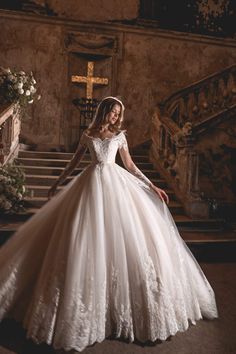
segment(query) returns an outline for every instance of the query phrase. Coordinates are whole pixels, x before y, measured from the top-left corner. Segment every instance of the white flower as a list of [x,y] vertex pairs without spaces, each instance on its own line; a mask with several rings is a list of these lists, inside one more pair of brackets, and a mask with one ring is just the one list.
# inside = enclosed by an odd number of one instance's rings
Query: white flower
[[24,90],[22,89],[20,89],[18,90],[19,94],[24,94]]
[[20,89],[23,87],[23,83],[21,82],[20,81],[17,85],[17,88]]
[[35,93],[37,91],[35,87],[33,86],[30,87],[30,92],[33,93]]
[[25,94],[26,96],[30,96],[30,90],[26,90]]
[[21,193],[17,193],[17,197],[21,200],[22,198],[22,194]]
[[22,189],[22,193],[25,193],[26,188],[25,187],[23,184]]
[[33,99],[32,98],[31,100],[27,102],[30,104],[34,103],[33,102]]
[[19,74],[22,75],[26,75],[24,71],[20,71]]
[[36,84],[36,81],[33,77],[32,83],[33,81],[33,84]]
[[40,100],[41,99],[41,95],[38,95],[37,99]]

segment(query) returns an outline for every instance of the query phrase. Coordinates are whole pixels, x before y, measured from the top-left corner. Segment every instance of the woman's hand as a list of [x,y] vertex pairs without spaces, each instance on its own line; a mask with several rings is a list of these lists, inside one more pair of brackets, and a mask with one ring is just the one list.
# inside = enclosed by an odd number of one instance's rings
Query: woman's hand
[[50,200],[54,195],[58,186],[59,185],[56,184],[52,185],[48,191],[48,199]]
[[150,184],[152,185],[150,186],[160,198],[161,200],[166,202],[168,205],[169,201],[169,198],[165,191],[160,188],[156,187],[154,184]]

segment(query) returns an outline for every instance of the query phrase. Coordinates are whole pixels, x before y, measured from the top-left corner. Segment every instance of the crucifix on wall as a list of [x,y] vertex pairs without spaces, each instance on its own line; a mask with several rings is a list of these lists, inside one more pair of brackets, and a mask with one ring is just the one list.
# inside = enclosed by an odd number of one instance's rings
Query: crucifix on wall
[[86,99],[92,99],[93,97],[93,86],[96,85],[108,85],[108,78],[94,77],[94,62],[92,61],[88,61],[87,66],[87,76],[82,76],[74,75],[73,74],[71,78],[72,82],[77,83],[86,84]]
[[89,125],[94,117],[98,105],[102,98],[111,95],[112,90],[113,64],[113,57],[76,53],[72,52],[69,57],[69,73],[70,89],[68,97],[70,104],[70,112],[68,120],[68,124],[72,135],[68,139],[77,143],[82,133]]

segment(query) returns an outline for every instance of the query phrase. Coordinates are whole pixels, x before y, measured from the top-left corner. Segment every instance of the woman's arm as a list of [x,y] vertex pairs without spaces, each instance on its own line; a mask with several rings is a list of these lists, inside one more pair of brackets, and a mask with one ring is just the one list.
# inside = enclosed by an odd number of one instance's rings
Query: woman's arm
[[121,144],[119,148],[120,155],[123,163],[126,169],[132,174],[141,180],[152,189],[157,193],[161,200],[165,200],[168,204],[169,202],[169,198],[165,191],[155,186],[141,171],[135,164],[133,161],[129,152],[127,141],[125,137],[125,135],[123,141]]
[[87,148],[86,146],[79,143],[77,148],[72,158],[56,181],[51,187],[48,192],[48,198],[50,199],[54,194],[57,188],[73,171],[79,163],[81,160]]

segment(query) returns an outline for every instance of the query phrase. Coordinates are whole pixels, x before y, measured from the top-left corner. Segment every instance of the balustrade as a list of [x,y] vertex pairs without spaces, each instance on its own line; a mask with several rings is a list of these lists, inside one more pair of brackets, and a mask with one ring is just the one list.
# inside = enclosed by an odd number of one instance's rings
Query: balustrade
[[16,104],[5,104],[0,106],[0,164],[3,165],[16,157],[18,153],[19,145],[19,138],[21,123],[20,119],[20,115],[18,107]]
[[199,137],[201,132],[208,128],[213,124],[217,124],[226,112],[235,116],[236,112],[236,65],[232,65],[224,70],[195,83],[175,93],[161,103],[153,116],[152,143],[150,154],[152,161],[165,177],[174,190],[179,199],[183,202],[187,213],[192,216],[197,217],[209,217],[209,206],[207,201],[202,198],[202,194],[199,185],[199,156],[196,146],[196,142]]
[[170,96],[169,98],[162,103],[165,115],[169,117],[181,128],[186,122],[191,122],[194,124],[198,124],[207,119],[209,119],[214,116],[236,104],[236,64],[227,68],[221,72],[210,76],[183,89]]

